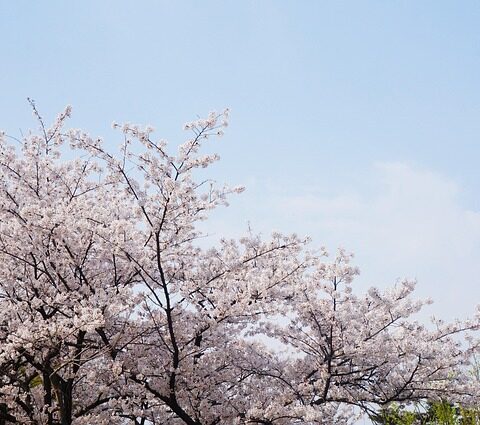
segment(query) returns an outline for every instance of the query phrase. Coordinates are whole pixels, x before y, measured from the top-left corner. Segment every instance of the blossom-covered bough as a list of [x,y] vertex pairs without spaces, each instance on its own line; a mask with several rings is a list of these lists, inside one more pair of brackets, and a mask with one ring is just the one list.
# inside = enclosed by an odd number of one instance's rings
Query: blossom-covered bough
[[[227,124],[228,110],[185,125],[192,137],[179,147],[177,155],[170,155],[165,142],[152,139],[153,128],[117,124],[123,139],[119,154],[110,153],[100,139],[93,138],[83,131],[64,129],[71,108],[67,108],[48,129],[31,102],[40,130],[18,140],[2,135],[0,147],[0,424],[86,425],[91,424],[168,424],[172,425],[259,424],[271,425],[352,423],[359,412],[368,412],[392,402],[441,399],[470,403],[478,400],[478,385],[468,374],[470,357],[478,344],[469,336],[478,329],[478,317],[469,321],[425,327],[411,318],[425,303],[411,298],[415,283],[404,281],[385,291],[371,289],[361,296],[352,292],[351,283],[358,270],[350,264],[351,256],[340,250],[332,261],[323,252],[310,249],[308,241],[293,235],[273,234],[269,241],[251,233],[238,240],[223,239],[214,247],[205,250],[196,242],[201,235],[196,226],[218,205],[226,205],[228,194],[241,192],[243,188],[217,187],[214,182],[194,179],[194,170],[211,165],[219,157],[199,153],[206,139],[220,135]],[[63,159],[73,149],[75,159]]]

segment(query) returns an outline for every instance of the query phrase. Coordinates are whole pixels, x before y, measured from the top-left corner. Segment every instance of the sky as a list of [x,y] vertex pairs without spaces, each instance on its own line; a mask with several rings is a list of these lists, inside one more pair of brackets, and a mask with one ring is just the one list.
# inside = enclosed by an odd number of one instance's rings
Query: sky
[[249,226],[267,237],[272,230],[312,236],[312,246],[341,247],[353,252],[362,273],[355,285],[360,292],[372,286],[386,287],[405,277],[417,279],[418,297],[432,297],[435,302],[426,312],[446,319],[469,316],[480,301],[480,25],[480,3],[476,1],[284,1],[280,0],[164,1],[4,1],[0,0],[0,127],[16,137],[35,125],[26,97],[33,98],[46,121],[51,120],[69,103],[74,107],[71,125],[105,137],[106,143],[116,148],[121,139],[110,129],[112,121],[154,125],[158,137],[169,139],[172,149],[184,140],[183,123],[214,110],[232,109],[227,135],[207,148],[223,157],[210,171],[216,181],[246,185],[247,191],[231,200],[231,207],[214,213],[205,228],[214,238],[240,236]]

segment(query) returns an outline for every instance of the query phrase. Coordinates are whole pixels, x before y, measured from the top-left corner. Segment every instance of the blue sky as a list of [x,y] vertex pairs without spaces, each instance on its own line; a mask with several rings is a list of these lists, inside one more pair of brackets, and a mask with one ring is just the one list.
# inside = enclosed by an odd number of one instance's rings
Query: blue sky
[[232,202],[232,208],[216,213],[207,228],[213,234],[239,235],[250,225],[267,235],[273,229],[312,235],[315,244],[334,248],[340,245],[356,253],[356,260],[363,272],[358,284],[361,289],[373,284],[385,286],[404,276],[417,278],[419,296],[432,295],[437,304],[428,310],[446,318],[468,314],[480,300],[480,26],[480,3],[473,1],[335,1],[129,1],[35,2],[18,0],[0,3],[0,127],[14,135],[35,125],[25,97],[34,97],[43,115],[50,119],[68,103],[74,106],[72,124],[106,137],[113,147],[117,142],[109,127],[113,120],[151,124],[174,145],[183,140],[182,123],[214,109],[232,108],[232,119],[226,137],[210,148],[223,156],[211,173],[219,181],[247,185],[247,191]]

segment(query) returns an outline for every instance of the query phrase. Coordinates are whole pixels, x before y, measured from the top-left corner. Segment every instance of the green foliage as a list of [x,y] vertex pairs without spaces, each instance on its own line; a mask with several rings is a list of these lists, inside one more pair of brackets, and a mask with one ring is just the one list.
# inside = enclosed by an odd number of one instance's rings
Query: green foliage
[[394,403],[387,408],[382,409],[378,412],[371,416],[371,420],[376,424],[389,425],[414,425],[417,419],[418,413],[413,411],[408,411],[403,408],[404,407]]
[[480,408],[466,407],[444,401],[428,403],[425,407],[421,404],[417,404],[408,408],[394,404],[387,407],[374,414],[370,417],[374,424],[383,425],[480,425]]
[[29,385],[30,388],[34,388],[44,383],[41,377],[37,374],[30,380]]

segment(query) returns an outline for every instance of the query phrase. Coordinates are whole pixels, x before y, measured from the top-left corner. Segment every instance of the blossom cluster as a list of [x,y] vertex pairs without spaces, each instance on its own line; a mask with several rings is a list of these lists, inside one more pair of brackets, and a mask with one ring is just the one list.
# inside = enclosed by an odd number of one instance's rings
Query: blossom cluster
[[165,140],[153,140],[153,127],[113,124],[120,131],[122,142],[118,153],[109,152],[102,140],[77,129],[64,129],[71,110],[67,108],[48,129],[32,104],[40,129],[15,142],[2,133],[0,146],[0,423],[61,425],[114,424],[214,425],[219,424],[351,424],[361,412],[368,412],[392,402],[443,399],[468,403],[479,401],[478,384],[469,372],[472,357],[478,350],[479,317],[448,324],[436,320],[430,327],[416,321],[414,316],[427,302],[414,299],[415,282],[403,281],[386,290],[372,288],[361,294],[351,288],[359,269],[352,265],[352,257],[342,249],[330,260],[325,251],[311,250],[309,239],[275,233],[267,240],[250,232],[238,240],[224,239],[210,249],[200,248],[198,224],[216,207],[228,204],[228,197],[244,189],[195,179],[195,171],[218,161],[218,155],[201,153],[208,138],[221,136],[228,122],[229,110],[184,125],[191,136],[172,155]]

